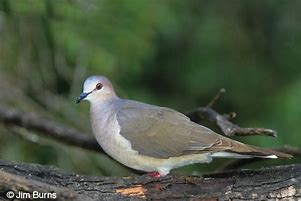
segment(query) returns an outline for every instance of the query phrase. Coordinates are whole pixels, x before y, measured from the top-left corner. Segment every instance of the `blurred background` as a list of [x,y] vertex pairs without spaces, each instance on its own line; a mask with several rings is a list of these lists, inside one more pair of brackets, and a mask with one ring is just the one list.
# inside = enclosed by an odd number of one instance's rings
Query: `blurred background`
[[[256,145],[267,147],[279,147],[285,144],[300,147],[301,143],[300,125],[301,109],[301,1],[295,0],[288,1],[260,0],[247,1],[231,0],[227,1],[177,0],[156,1],[136,0],[53,0],[0,0],[0,105],[38,114],[53,121],[58,122],[91,134],[89,120],[89,103],[75,105],[75,99],[82,91],[82,84],[86,77],[94,74],[105,75],[111,79],[119,96],[152,104],[174,108],[179,111],[188,111],[200,106],[205,106],[222,86],[228,91],[215,108],[220,113],[237,112],[235,122],[243,127],[264,127],[278,130],[278,138],[264,137],[241,137],[236,139]],[[129,175],[129,171],[105,155],[65,145],[17,127],[10,127],[0,124],[0,149],[1,159],[52,165],[68,171],[84,174],[113,175]],[[212,172],[227,161],[219,159],[212,163],[195,165],[175,170],[174,173]],[[289,160],[270,160],[247,166],[248,168],[301,162],[300,158]]]

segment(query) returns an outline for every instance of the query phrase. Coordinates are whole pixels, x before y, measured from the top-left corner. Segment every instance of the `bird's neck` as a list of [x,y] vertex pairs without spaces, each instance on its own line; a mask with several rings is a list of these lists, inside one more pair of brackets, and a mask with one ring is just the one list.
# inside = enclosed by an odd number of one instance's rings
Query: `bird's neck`
[[106,129],[107,129],[111,126],[110,122],[112,122],[112,118],[114,117],[116,112],[118,109],[118,103],[120,99],[117,97],[118,98],[114,98],[101,101],[97,102],[91,102],[90,111],[90,118],[92,126],[93,133],[100,136],[96,137],[99,138],[106,136],[106,134],[109,134]]
[[119,98],[115,93],[116,92],[112,92],[113,91],[109,92],[103,93],[100,95],[96,96],[95,95],[91,101],[91,104],[99,104],[103,102],[112,100],[116,99],[120,99]]
[[102,98],[96,99],[92,101],[91,100],[91,105],[90,109],[91,115],[93,115],[94,118],[100,115],[100,116],[104,116],[99,114],[102,114],[107,113],[111,111],[115,111],[116,110],[112,110],[116,104],[115,103],[119,101],[117,100],[121,100],[116,96],[112,96],[114,97],[106,98],[107,99]]

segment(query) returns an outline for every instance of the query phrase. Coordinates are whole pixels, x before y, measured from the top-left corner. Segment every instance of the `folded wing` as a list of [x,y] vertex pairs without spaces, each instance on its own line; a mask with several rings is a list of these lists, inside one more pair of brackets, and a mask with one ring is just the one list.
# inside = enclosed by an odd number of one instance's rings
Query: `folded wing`
[[205,127],[204,127],[193,122],[183,114],[168,108],[154,106],[134,101],[126,101],[120,108],[117,113],[117,118],[120,128],[120,134],[131,142],[132,148],[140,153],[140,154],[152,157],[164,159],[171,157],[175,157],[190,154],[207,153],[212,154],[220,152],[224,155],[228,153],[229,157],[236,155],[250,157],[250,156],[261,157],[266,157],[272,155],[285,158],[291,156],[286,154],[270,150],[247,145],[222,136]]

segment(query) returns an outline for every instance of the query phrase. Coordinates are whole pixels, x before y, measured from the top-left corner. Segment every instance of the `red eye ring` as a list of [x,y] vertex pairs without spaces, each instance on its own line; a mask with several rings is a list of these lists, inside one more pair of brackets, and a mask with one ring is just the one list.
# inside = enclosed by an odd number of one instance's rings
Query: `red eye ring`
[[100,90],[103,86],[101,83],[97,83],[97,84],[95,88],[96,90]]

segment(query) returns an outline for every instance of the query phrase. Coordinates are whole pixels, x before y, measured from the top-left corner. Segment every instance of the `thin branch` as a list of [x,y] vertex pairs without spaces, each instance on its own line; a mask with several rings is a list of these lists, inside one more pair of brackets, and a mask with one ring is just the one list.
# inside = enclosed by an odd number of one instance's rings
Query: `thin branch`
[[221,88],[217,93],[207,105],[207,107],[213,108],[213,107],[218,101],[219,100],[220,100],[226,91],[224,88]]
[[55,122],[42,118],[37,115],[30,113],[22,112],[12,109],[5,108],[0,106],[0,122],[1,122],[7,125],[12,125],[22,127],[32,131],[34,131],[41,135],[47,136],[52,138],[62,143],[74,146],[83,148],[88,150],[97,151],[102,153],[103,151],[97,142],[93,137],[79,131],[75,129],[61,124],[57,122]]
[[212,107],[222,96],[225,92],[225,89],[221,88],[218,92],[208,104],[206,107],[200,107],[192,111],[185,113],[192,121],[199,123],[202,121],[207,121],[213,125],[216,125],[222,132],[221,134],[225,135],[229,137],[236,136],[246,136],[255,135],[268,136],[277,137],[277,133],[275,130],[263,128],[242,128],[235,124],[230,121],[236,117],[236,113],[232,112],[230,114],[222,115],[215,111]]
[[285,146],[276,149],[274,150],[290,154],[294,156],[301,156],[301,148],[294,147],[289,145],[283,145]]
[[199,123],[201,121],[207,121],[213,125],[215,125],[223,132],[220,134],[223,134],[230,137],[235,136],[240,136],[259,135],[263,135],[268,136],[277,137],[277,133],[275,130],[263,128],[242,128],[235,124],[229,121],[228,118],[218,113],[214,110],[212,108],[206,107],[200,107],[195,110],[187,113],[185,113],[191,120]]

